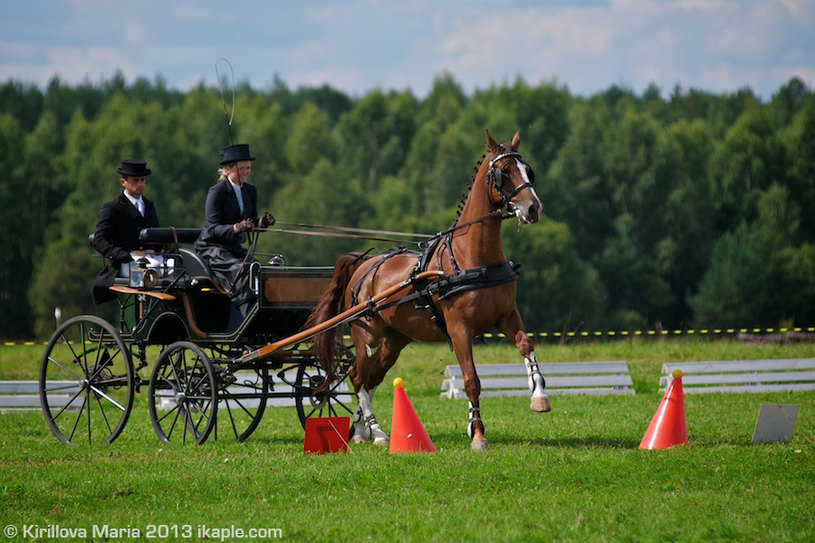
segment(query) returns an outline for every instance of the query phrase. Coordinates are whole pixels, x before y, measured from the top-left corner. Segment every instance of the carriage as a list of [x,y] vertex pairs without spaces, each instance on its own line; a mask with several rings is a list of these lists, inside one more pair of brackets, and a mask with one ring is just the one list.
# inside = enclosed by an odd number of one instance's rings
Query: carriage
[[[129,278],[117,278],[110,288],[118,295],[117,326],[95,315],[79,315],[64,322],[51,337],[43,355],[40,372],[40,400],[46,420],[56,437],[64,443],[114,441],[125,427],[137,393],[146,390],[151,421],[159,439],[202,442],[212,435],[225,434],[241,441],[252,435],[268,405],[293,405],[303,426],[308,417],[351,412],[353,396],[343,377],[329,386],[307,340],[295,340],[267,355],[246,358],[246,353],[257,353],[257,348],[292,337],[301,329],[310,310],[331,279],[332,267],[286,267],[277,254],[266,264],[252,267],[249,280],[258,300],[244,318],[237,318],[227,295],[217,288],[207,267],[195,251],[182,246],[196,240],[200,229],[148,228],[139,234],[144,243],[161,249],[164,257],[163,270],[146,265],[132,271]],[[349,368],[353,357],[350,348],[339,344]]]
[[[447,341],[459,359],[469,403],[468,432],[473,450],[486,450],[485,426],[480,414],[480,386],[473,359],[472,338],[495,327],[514,342],[526,365],[533,411],[544,412],[551,410],[532,344],[516,306],[516,267],[504,258],[501,220],[516,217],[521,225],[538,222],[542,205],[534,189],[534,173],[518,152],[520,133],[502,145],[486,133],[487,154],[481,157],[452,227],[425,240],[423,251],[409,251],[399,247],[378,255],[343,254],[333,267],[295,268],[276,260],[252,268],[249,280],[258,300],[243,319],[233,319],[228,298],[220,292],[197,254],[179,246],[197,239],[198,229],[147,229],[142,241],[161,244],[172,267],[164,270],[137,269],[111,288],[119,295],[118,327],[93,315],[80,316],[67,320],[53,335],[42,358],[39,395],[48,426],[62,442],[115,440],[125,426],[137,391],[146,386],[151,422],[161,441],[202,441],[225,434],[244,441],[257,427],[267,405],[282,401],[295,404],[301,425],[311,416],[350,414],[353,420],[349,438],[383,444],[389,439],[377,421],[370,400],[405,346],[412,341]],[[351,331],[351,345],[337,332],[347,324]],[[149,367],[154,351],[158,350],[153,367]]]

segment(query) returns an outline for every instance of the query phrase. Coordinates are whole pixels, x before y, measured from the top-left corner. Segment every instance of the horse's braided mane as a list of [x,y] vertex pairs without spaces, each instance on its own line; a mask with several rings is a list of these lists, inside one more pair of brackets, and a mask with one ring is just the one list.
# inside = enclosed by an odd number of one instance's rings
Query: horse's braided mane
[[487,155],[482,155],[481,159],[477,161],[476,165],[474,168],[474,173],[471,177],[470,182],[464,193],[462,193],[457,209],[456,222],[460,217],[467,199],[474,185],[475,179],[476,174],[486,156]]

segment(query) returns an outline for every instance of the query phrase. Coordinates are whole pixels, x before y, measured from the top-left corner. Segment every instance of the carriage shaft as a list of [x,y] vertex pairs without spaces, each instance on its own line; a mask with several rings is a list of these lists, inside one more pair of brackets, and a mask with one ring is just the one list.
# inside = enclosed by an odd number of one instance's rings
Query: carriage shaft
[[409,287],[417,280],[426,280],[439,279],[445,274],[442,270],[423,272],[410,279],[389,288],[366,301],[355,305],[334,317],[315,326],[283,339],[247,353],[240,358],[240,362],[247,362],[260,357],[265,357],[283,348],[308,339],[318,334],[340,325],[347,320],[352,320],[369,310],[372,306],[376,309],[378,303],[383,301]]

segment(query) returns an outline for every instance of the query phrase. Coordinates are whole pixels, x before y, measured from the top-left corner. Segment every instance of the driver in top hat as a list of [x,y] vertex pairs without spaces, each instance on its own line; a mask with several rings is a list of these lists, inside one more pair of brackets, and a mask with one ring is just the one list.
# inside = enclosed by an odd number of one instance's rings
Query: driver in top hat
[[[146,178],[152,173],[145,160],[135,159],[124,159],[117,171],[123,191],[118,198],[103,204],[99,212],[98,221],[92,242],[93,247],[105,258],[105,267],[96,277],[93,284],[93,299],[96,304],[115,299],[115,294],[108,289],[113,283],[117,276],[128,277],[131,262],[146,255],[145,248],[139,240],[139,232],[144,228],[160,226],[154,203],[143,196],[146,185]],[[147,255],[149,260],[154,257]]]
[[254,159],[248,144],[229,145],[223,149],[218,181],[208,190],[205,209],[206,223],[195,244],[196,250],[209,267],[221,290],[227,293],[242,317],[246,315],[257,297],[249,285],[249,269],[256,261],[242,244],[248,239],[247,232],[253,231],[255,227],[265,228],[274,224],[274,218],[268,213],[264,213],[261,219],[257,219],[257,192],[255,186],[248,181]]

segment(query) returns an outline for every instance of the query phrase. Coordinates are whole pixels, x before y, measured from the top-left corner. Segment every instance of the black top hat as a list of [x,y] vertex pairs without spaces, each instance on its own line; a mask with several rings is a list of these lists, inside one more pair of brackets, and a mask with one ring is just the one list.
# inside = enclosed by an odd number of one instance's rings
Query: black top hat
[[221,165],[241,161],[250,161],[256,159],[251,154],[249,144],[236,144],[225,147],[222,152],[222,159],[220,163]]
[[121,167],[117,169],[117,173],[124,177],[139,177],[151,175],[151,170],[146,167],[146,161],[138,159],[124,159],[122,163]]

